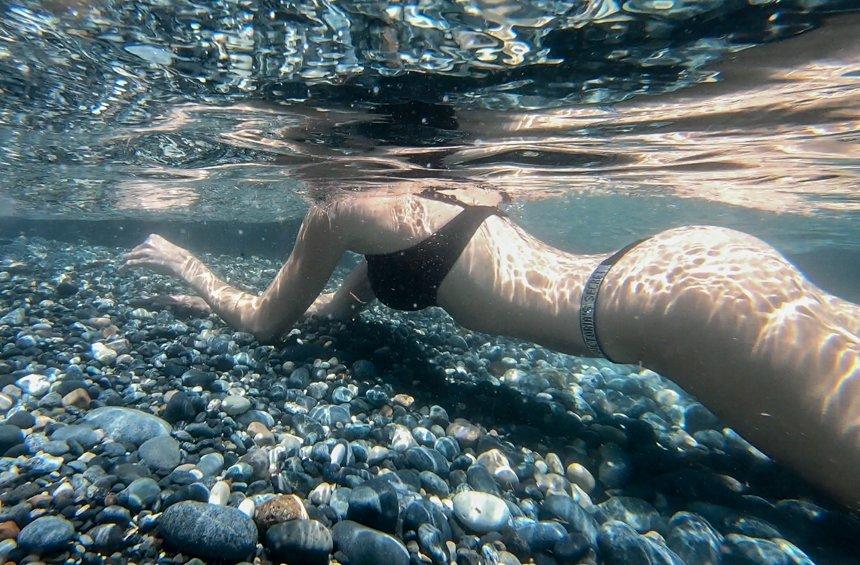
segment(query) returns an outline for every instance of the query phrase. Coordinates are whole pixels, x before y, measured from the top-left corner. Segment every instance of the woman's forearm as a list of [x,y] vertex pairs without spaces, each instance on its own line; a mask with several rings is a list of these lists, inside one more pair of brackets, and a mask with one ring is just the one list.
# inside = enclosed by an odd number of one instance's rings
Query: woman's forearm
[[223,282],[200,260],[190,254],[178,268],[175,274],[185,282],[208,303],[212,310],[230,325],[242,331],[248,331],[256,334],[259,330],[259,310],[260,296],[242,291]]

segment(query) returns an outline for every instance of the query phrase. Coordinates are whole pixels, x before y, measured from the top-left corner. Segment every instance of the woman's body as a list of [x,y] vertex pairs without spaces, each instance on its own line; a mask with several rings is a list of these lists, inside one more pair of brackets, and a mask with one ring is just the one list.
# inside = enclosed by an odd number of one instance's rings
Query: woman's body
[[[824,293],[809,282],[770,246],[746,234],[715,227],[685,227],[660,233],[628,250],[611,269],[601,285],[597,305],[597,328],[603,350],[616,362],[640,363],[675,380],[764,451],[792,467],[851,506],[860,506],[860,485],[852,479],[860,464],[860,339],[860,307]],[[352,317],[374,298],[365,263],[357,266],[334,295],[319,295],[344,251],[348,250],[368,256],[404,250],[432,236],[463,210],[463,205],[415,195],[362,195],[311,209],[302,225],[292,254],[269,288],[259,297],[228,287],[189,253],[154,235],[128,255],[128,266],[146,266],[184,279],[226,321],[265,340],[279,336],[306,313],[342,319]],[[460,324],[473,330],[525,339],[571,355],[588,354],[579,325],[583,286],[605,256],[568,254],[539,241],[502,216],[492,214],[483,221],[439,286],[435,301]],[[483,190],[460,194],[463,200],[486,205],[498,205],[498,195]]]

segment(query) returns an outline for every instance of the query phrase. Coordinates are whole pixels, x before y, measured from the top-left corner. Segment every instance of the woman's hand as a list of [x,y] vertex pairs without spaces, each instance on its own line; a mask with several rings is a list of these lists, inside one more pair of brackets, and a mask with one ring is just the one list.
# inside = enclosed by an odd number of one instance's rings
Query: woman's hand
[[149,269],[157,273],[172,276],[181,276],[181,269],[192,255],[186,250],[170,242],[157,234],[150,234],[143,243],[124,256],[123,268],[141,267]]

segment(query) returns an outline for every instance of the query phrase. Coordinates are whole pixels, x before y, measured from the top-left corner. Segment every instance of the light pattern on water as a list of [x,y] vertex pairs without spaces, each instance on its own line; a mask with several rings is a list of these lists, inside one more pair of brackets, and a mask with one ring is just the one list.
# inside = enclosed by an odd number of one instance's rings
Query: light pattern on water
[[399,184],[489,182],[527,200],[568,193],[661,194],[701,199],[772,212],[829,215],[857,211],[860,48],[850,2],[791,1],[738,3],[690,1],[420,2],[410,5],[382,2],[93,2],[59,0],[7,4],[0,18],[0,162],[6,172],[0,184],[3,214],[33,217],[162,217],[269,221],[300,216],[308,188],[396,190]]

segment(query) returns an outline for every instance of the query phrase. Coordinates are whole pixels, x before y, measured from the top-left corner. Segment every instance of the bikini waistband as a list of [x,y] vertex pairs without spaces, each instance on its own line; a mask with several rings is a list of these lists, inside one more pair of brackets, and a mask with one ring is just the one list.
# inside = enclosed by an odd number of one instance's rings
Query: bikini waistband
[[612,266],[620,260],[625,254],[648,238],[643,238],[629,244],[599,264],[592,273],[584,286],[581,299],[580,318],[580,328],[585,346],[591,355],[605,358],[610,361],[614,362],[606,353],[602,347],[598,336],[596,311],[600,287]]

